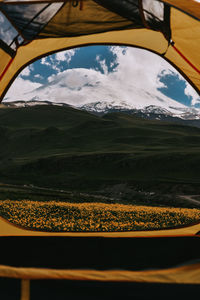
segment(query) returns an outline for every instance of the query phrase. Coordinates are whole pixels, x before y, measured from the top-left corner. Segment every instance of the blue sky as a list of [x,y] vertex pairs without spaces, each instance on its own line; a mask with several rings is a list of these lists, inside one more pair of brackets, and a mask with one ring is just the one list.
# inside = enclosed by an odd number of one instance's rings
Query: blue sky
[[40,101],[46,100],[56,102],[64,102],[76,106],[80,106],[87,103],[98,101],[125,102],[134,107],[143,107],[149,105],[157,105],[167,107],[166,101],[169,102],[168,106],[176,106],[199,107],[200,98],[194,90],[172,66],[158,56],[147,51],[133,48],[122,47],[94,46],[89,46],[60,52],[50,56],[41,59],[24,69],[15,81],[5,97],[4,101],[32,100],[33,99]]

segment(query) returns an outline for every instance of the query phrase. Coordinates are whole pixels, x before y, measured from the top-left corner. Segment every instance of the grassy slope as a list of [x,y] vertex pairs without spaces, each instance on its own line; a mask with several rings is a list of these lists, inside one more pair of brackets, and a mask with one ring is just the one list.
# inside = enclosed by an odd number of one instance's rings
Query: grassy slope
[[82,111],[67,107],[47,106],[37,106],[32,108],[10,109],[0,109],[0,181],[21,184],[31,183],[36,185],[81,190],[93,190],[114,184],[125,183],[138,189],[173,192],[199,193],[200,173],[200,129],[192,127],[146,120],[119,113],[110,114],[101,118]]

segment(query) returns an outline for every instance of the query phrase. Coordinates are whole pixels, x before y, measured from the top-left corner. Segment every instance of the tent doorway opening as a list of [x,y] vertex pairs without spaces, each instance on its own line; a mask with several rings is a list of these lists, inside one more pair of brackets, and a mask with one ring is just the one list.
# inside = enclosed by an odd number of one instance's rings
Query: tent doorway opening
[[200,113],[199,108],[200,98],[187,82],[172,66],[155,54],[138,48],[117,45],[93,45],[55,53],[50,56],[43,57],[28,66],[21,72],[4,98],[0,111],[1,116],[0,121],[1,159],[0,170],[0,215],[17,226],[33,230],[56,232],[110,232],[170,229],[199,223],[200,217],[199,158],[200,136]]

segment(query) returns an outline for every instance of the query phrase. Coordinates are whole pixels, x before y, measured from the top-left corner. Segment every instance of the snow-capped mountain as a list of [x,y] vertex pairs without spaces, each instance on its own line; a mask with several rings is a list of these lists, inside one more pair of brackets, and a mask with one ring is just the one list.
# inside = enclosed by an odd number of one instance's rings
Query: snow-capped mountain
[[111,112],[112,110],[115,111],[119,111],[132,110],[133,108],[134,107],[128,104],[128,103],[123,101],[117,104],[113,100],[112,102],[108,101],[99,101],[97,102],[93,102],[85,104],[86,105],[79,106],[79,108],[90,112],[103,113],[103,114]]
[[103,101],[101,102],[92,102],[79,107],[81,109],[85,110],[89,112],[100,114],[104,114],[112,112],[128,112],[131,114],[140,113],[148,115],[151,114],[157,115],[157,119],[162,116],[167,116],[179,118],[186,120],[196,120],[200,119],[200,109],[190,108],[183,105],[180,105],[180,107],[172,106],[169,105],[168,109],[160,106],[152,105],[145,106],[144,108],[137,108],[133,105],[127,104],[127,102],[123,102],[123,101],[117,104],[114,103],[116,102],[109,102]]
[[200,110],[195,108],[191,108],[187,107],[183,108],[182,107],[178,108],[173,107],[169,107],[169,109],[172,108],[174,112],[173,113],[169,110],[161,107],[151,105],[146,107],[145,108],[140,110],[142,112],[146,114],[151,113],[159,115],[163,115],[167,116],[176,117],[186,120],[191,120],[200,119]]
[[54,106],[52,105],[61,106],[71,106],[65,103],[60,103],[48,101],[47,100],[45,101],[39,101],[32,99],[34,100],[26,101],[20,101],[8,102],[4,102],[1,104],[5,106],[4,107],[16,108],[31,107],[41,105],[49,105]]
[[124,112],[130,114],[137,114],[142,117],[145,118],[161,120],[172,118],[177,118],[185,120],[200,120],[200,109],[190,108],[181,104],[178,106],[179,103],[173,100],[169,103],[168,107],[165,102],[164,105],[165,107],[157,105],[150,105],[142,107],[138,107],[134,104],[135,103],[131,104],[125,101],[116,102],[114,101],[102,101],[92,102],[79,106],[74,106],[64,103],[60,102],[42,101],[38,101],[34,99],[28,101],[2,102],[5,107],[19,108],[26,107],[30,107],[38,105],[44,105],[69,106],[74,108],[84,110],[96,114],[101,115],[113,112]]

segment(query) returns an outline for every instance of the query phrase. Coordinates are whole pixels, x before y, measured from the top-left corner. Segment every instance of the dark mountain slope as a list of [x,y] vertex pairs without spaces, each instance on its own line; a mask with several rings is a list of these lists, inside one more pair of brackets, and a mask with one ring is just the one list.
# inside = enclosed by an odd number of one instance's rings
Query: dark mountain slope
[[122,113],[113,113],[100,117],[69,107],[47,106],[35,106],[24,108],[5,108],[0,110],[0,181],[9,183],[26,184],[86,191],[101,189],[118,184],[126,184],[136,190],[140,190],[172,193],[200,193],[200,132],[199,128],[158,121],[148,120]]

